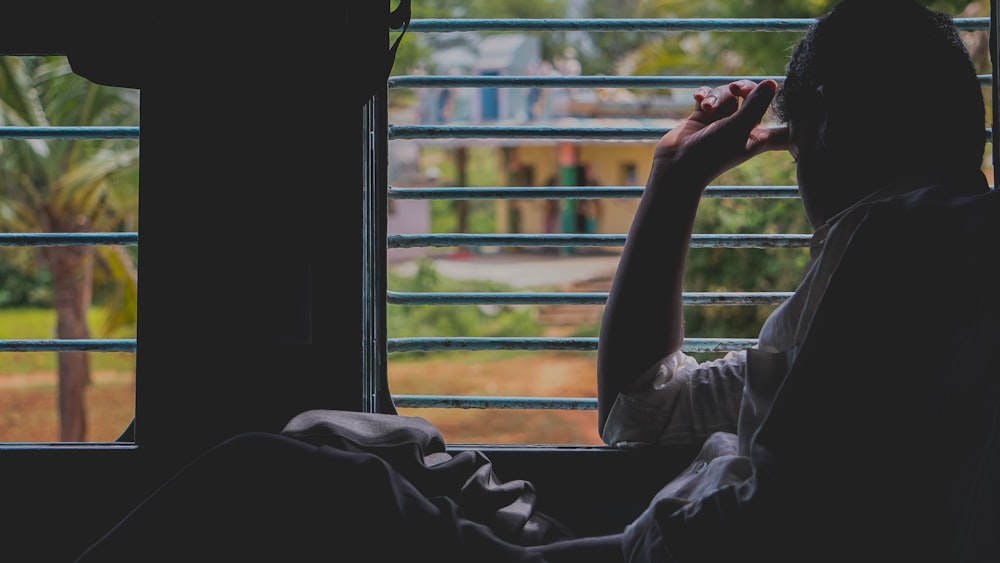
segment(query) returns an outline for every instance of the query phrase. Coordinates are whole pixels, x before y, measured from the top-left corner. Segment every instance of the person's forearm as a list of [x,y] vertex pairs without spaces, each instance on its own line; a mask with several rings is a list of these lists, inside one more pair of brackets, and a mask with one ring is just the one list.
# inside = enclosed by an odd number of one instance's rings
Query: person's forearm
[[682,289],[685,263],[699,200],[706,185],[721,174],[762,152],[788,148],[788,128],[764,129],[759,124],[776,91],[777,83],[772,80],[762,81],[759,85],[747,80],[738,80],[719,87],[700,86],[694,94],[695,108],[689,117],[667,132],[656,144],[652,169],[629,232],[606,306],[600,332],[597,363],[598,421],[602,435],[609,411],[619,393],[658,360],[680,349],[684,339]]
[[699,180],[692,180],[672,162],[654,159],[653,168],[631,225],[604,311],[598,346],[597,370],[599,429],[603,430],[608,412],[619,392],[658,360],[679,349],[684,339],[682,294],[685,263],[698,204],[705,184]]

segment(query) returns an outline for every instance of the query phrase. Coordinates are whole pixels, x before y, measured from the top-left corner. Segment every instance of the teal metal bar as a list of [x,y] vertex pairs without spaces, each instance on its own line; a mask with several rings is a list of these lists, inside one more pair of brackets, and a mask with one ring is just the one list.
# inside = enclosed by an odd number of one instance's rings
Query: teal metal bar
[[[403,234],[391,235],[387,237],[388,248],[475,246],[566,247],[624,246],[626,234],[472,234],[450,233],[448,234]],[[692,236],[691,247],[696,248],[772,248],[805,247],[809,245],[811,234],[740,234],[718,235],[696,234]]]
[[469,87],[506,87],[519,88],[536,87],[565,88],[569,87],[580,88],[696,88],[703,85],[719,85],[740,79],[748,79],[758,82],[769,78],[780,82],[784,80],[784,76],[487,76],[469,75],[463,76],[441,75],[409,75],[388,78],[388,88],[423,88],[427,87],[446,88]]
[[94,126],[85,127],[65,126],[8,126],[0,128],[0,139],[140,139],[140,127]]
[[552,139],[579,140],[584,139],[624,140],[657,140],[672,128],[647,128],[643,127],[627,128],[552,127],[538,126],[471,126],[389,125],[388,130],[389,140],[408,139],[434,138],[471,139],[497,138]]
[[529,409],[552,410],[596,410],[597,406],[596,399],[582,398],[526,397],[445,396],[434,395],[392,395],[395,406],[405,408],[454,408],[477,409]]
[[[668,127],[664,128],[592,128],[525,126],[441,126],[419,125],[404,126],[388,125],[389,140],[406,139],[518,139],[579,140],[583,139],[619,141],[626,140],[657,140],[673,128]],[[992,142],[992,128],[986,128],[985,133],[988,142]]]
[[[450,188],[424,187],[414,188],[394,187],[390,186],[388,196],[392,199],[425,199],[429,200],[452,199],[558,199],[565,198],[588,199],[616,199],[639,198],[645,188],[637,186],[563,187],[472,187]],[[797,186],[709,186],[702,195],[708,198],[799,198]]]
[[138,244],[138,233],[132,232],[130,233],[0,233],[0,246],[92,246],[96,245],[117,246],[134,246]]
[[69,352],[74,351],[97,352],[136,352],[136,339],[44,339],[42,340],[0,340],[0,352]]
[[[598,338],[548,338],[542,337],[528,338],[506,337],[414,337],[410,338],[390,338],[387,342],[388,353],[427,351],[450,351],[454,350],[471,351],[520,350],[527,351],[561,350],[566,351],[594,351],[597,347]],[[721,338],[687,338],[681,348],[688,352],[714,353],[743,350],[756,344],[757,339]]]
[[[479,76],[473,75],[463,76],[441,75],[408,75],[388,78],[389,89],[408,88],[505,87],[510,88],[643,88],[695,88],[705,85],[713,86],[722,85],[740,79],[747,79],[757,82],[768,79],[783,82],[785,76],[606,76]],[[984,87],[992,85],[993,80],[991,75],[979,75],[980,82]]]
[[598,304],[602,305],[606,302],[607,294],[603,292],[551,293],[542,292],[530,293],[469,292],[461,293],[420,293],[387,291],[387,303],[397,305],[425,306],[434,305],[466,305],[489,304],[511,305],[526,304],[540,305],[549,304]]
[[[413,19],[408,26],[410,32],[510,31],[710,31],[731,32],[740,31],[801,32],[814,22],[815,18],[738,18],[724,19],[702,18],[678,19],[505,19],[501,20],[487,19]],[[962,31],[989,30],[989,18],[954,18],[955,25]]]
[[[606,303],[608,292],[550,292],[524,293],[512,292],[420,293],[387,291],[387,303],[395,305],[463,305],[496,304],[508,305],[523,304],[535,305],[558,304],[572,304],[576,305],[595,304],[602,305]],[[788,292],[689,292],[682,295],[684,305],[694,306],[717,305],[771,305],[781,303],[792,294]]]

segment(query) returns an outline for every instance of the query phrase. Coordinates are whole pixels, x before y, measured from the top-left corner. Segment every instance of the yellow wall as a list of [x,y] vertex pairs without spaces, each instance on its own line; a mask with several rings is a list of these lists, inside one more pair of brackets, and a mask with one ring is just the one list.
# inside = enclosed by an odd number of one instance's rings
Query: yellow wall
[[[651,164],[653,143],[616,142],[612,143],[578,144],[579,164],[587,166],[592,185],[609,186],[643,186]],[[516,174],[517,167],[532,166],[535,186],[545,186],[548,180],[555,179],[558,186],[560,174],[557,145],[524,145],[509,150],[508,175],[507,186],[519,185]],[[512,208],[517,207],[520,211],[520,227],[518,231],[522,233],[546,233],[546,212],[549,202],[545,200],[500,200],[497,206],[497,223],[499,232],[510,232]],[[622,234],[627,232],[637,205],[638,199],[625,199],[613,198],[596,200],[599,207],[595,232],[605,234]],[[564,232],[561,212],[555,223],[555,234]],[[634,171],[633,177],[627,177],[627,164],[632,164]]]

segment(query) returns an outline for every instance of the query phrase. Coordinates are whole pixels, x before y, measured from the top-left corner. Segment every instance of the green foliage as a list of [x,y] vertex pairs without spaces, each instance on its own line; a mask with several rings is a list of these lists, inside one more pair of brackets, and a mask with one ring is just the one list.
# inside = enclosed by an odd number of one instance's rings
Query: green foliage
[[[496,233],[496,221],[495,202],[486,200],[470,200],[465,203],[468,214],[467,219],[467,233]],[[459,232],[458,225],[457,210],[460,203],[455,201],[447,200],[432,200],[431,205],[431,232],[438,233],[454,233]]]
[[[469,305],[389,305],[387,307],[387,333],[391,338],[460,336],[467,337],[528,337],[542,335],[542,327],[536,318],[536,306],[500,305],[481,306]],[[440,276],[429,259],[418,260],[417,272],[410,277],[389,272],[386,282],[390,291],[407,292],[508,292],[513,289],[505,284],[489,281],[455,280]],[[394,355],[394,359],[425,357],[428,353],[417,352]]]
[[[735,75],[782,75],[792,49],[801,36],[802,32],[755,32],[749,33],[692,31],[647,35],[630,53],[617,53],[618,61],[629,60],[633,75],[677,75],[704,74]],[[828,12],[839,0],[776,0],[688,2],[684,0],[660,0],[649,2],[627,2],[641,6],[645,14],[654,13],[658,17],[687,18],[816,18]],[[988,11],[975,8],[985,3],[965,0],[923,0],[922,3],[952,16],[962,16],[965,9],[988,15]],[[591,0],[599,5],[612,0]]]
[[[583,74],[616,74],[613,70],[623,57],[649,42],[649,35],[642,33],[595,32],[588,32],[586,45],[591,48],[584,50],[580,59]],[[622,19],[660,17],[651,3],[640,0],[589,0],[584,7],[585,13],[583,17],[601,19]]]
[[[138,226],[138,141],[133,139],[11,139],[0,142],[0,232],[85,232],[136,231]],[[75,74],[64,56],[26,57],[0,57],[0,125],[29,126],[118,126],[139,125],[138,93],[132,89],[113,88],[93,83]],[[98,269],[94,273],[95,297],[112,306],[108,309],[118,320],[115,324],[134,322],[134,315],[121,313],[135,310],[135,251],[107,252],[97,250]],[[33,260],[10,261],[5,267],[21,273],[20,277],[0,279],[0,304],[42,304],[50,291],[51,277],[48,269],[65,250],[56,248],[32,249]],[[1,260],[13,259],[13,253],[3,253]],[[23,287],[24,282],[37,283],[31,290]]]
[[600,330],[600,322],[595,322],[597,323],[582,324],[574,328],[569,337],[576,338],[595,338],[599,336]]
[[9,307],[38,306],[46,307],[52,305],[51,275],[46,271],[35,267],[30,250],[23,248],[0,248],[0,308]]
[[[783,292],[794,290],[808,260],[808,248],[745,249],[693,248],[689,253],[685,284],[687,291],[711,292],[722,291]],[[708,234],[808,234],[812,232],[800,200],[793,198],[762,199],[706,198],[701,201],[694,232]],[[685,314],[686,333],[690,336],[755,338],[762,323],[773,310],[774,306],[689,307]],[[767,153],[749,161],[721,176],[716,185],[795,185],[794,164],[786,153]]]
[[[39,266],[35,256],[36,250],[28,247],[0,247],[0,308],[17,307],[52,307],[52,276],[48,270]],[[121,263],[108,260],[98,260],[96,266],[94,276],[93,302],[100,305],[107,304],[117,304],[108,310],[109,314],[120,314],[119,311],[132,311],[130,324],[134,325],[134,313],[137,303],[136,296],[123,297],[121,293],[133,289],[125,276],[117,274],[113,271]],[[135,247],[122,248],[118,253],[130,256],[129,262],[137,266],[138,252]]]

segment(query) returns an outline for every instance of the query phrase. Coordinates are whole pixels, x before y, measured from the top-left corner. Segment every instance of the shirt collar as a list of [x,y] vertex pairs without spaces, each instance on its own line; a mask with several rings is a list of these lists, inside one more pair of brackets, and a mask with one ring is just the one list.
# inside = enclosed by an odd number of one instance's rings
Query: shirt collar
[[968,186],[975,186],[979,184],[988,189],[985,177],[978,169],[975,176],[968,174],[952,172],[942,172],[929,175],[925,173],[907,175],[892,181],[832,217],[825,223],[815,230],[810,243],[811,251],[815,251],[821,248],[831,228],[844,218],[859,208],[870,205],[879,201],[884,201],[922,189],[934,186],[948,188],[955,191],[956,195],[968,193]]

